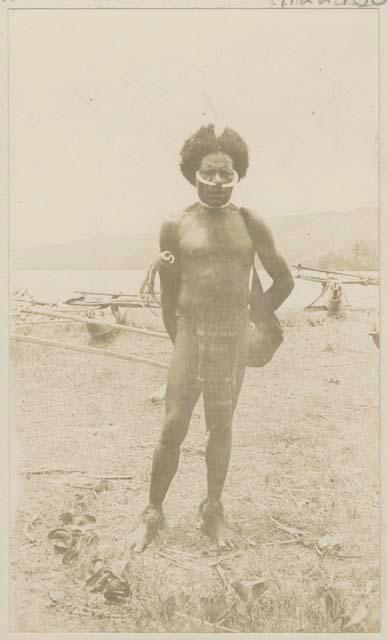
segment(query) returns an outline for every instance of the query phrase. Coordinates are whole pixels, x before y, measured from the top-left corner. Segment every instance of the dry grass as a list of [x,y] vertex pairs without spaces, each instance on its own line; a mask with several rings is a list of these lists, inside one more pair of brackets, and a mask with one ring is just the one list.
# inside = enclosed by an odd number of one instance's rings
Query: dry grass
[[[234,422],[233,454],[223,500],[229,523],[240,532],[242,540],[238,554],[219,553],[198,529],[197,508],[205,493],[205,434],[201,404],[196,410],[182,452],[180,467],[165,503],[169,527],[141,556],[133,556],[127,548],[128,535],[146,502],[152,452],[163,414],[163,405],[153,405],[148,398],[164,381],[166,372],[149,367],[34,345],[14,344],[12,351],[12,428],[16,436],[14,448],[14,518],[12,542],[13,630],[20,632],[221,632],[228,629],[240,632],[377,632],[379,628],[379,496],[378,353],[367,334],[375,312],[360,311],[347,313],[347,320],[327,320],[317,313],[290,313],[285,316],[286,341],[271,364],[263,370],[248,370]],[[73,508],[76,494],[83,494],[87,511],[97,519],[93,528],[99,539],[82,548],[79,559],[65,566],[46,536],[60,524],[59,515]],[[118,576],[126,564],[131,595],[124,602],[109,604],[102,593],[91,593],[86,585],[91,557],[100,557]],[[132,351],[167,362],[171,349],[167,341],[119,335],[108,348]],[[81,325],[39,325],[22,331],[45,337],[85,343],[90,340]],[[123,475],[130,478],[110,480],[104,491],[95,491],[100,479],[86,476]],[[136,322],[159,328],[159,319],[137,313]]]

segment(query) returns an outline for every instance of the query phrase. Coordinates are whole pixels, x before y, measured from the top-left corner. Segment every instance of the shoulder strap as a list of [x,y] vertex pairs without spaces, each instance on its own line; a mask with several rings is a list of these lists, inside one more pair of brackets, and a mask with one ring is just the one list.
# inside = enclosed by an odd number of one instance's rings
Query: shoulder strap
[[[262,295],[263,291],[262,286],[255,265],[255,258],[256,252],[254,248],[254,259],[252,267],[253,276],[252,279],[252,291],[255,287]],[[240,212],[251,240],[254,247],[254,239],[253,235],[251,231],[249,216],[248,212],[245,208],[241,207]]]
[[[255,265],[255,256],[256,252],[254,252],[254,261],[252,267],[252,280],[249,304],[250,304],[250,315],[251,319],[257,318],[259,315],[260,300],[264,293],[262,285],[258,274]],[[241,207],[240,212],[250,237],[254,245],[254,240],[250,228],[250,223],[248,215],[248,212],[245,208]]]

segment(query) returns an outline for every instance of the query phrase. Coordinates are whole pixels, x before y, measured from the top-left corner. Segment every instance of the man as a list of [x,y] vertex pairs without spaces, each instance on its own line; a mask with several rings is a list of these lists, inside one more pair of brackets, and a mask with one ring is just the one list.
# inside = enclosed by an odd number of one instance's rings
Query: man
[[232,419],[245,372],[250,325],[248,312],[250,275],[256,252],[273,282],[263,296],[262,313],[270,313],[278,308],[293,290],[294,282],[285,260],[277,251],[270,231],[260,217],[246,209],[243,214],[230,200],[234,186],[246,173],[248,166],[248,150],[246,144],[236,132],[228,128],[217,138],[213,124],[202,128],[186,141],[181,152],[181,169],[184,176],[197,189],[198,201],[179,214],[163,223],[160,234],[160,250],[172,252],[175,262],[160,268],[162,317],[167,331],[174,345],[166,392],[166,414],[159,441],[154,453],[148,506],[142,515],[142,523],[131,537],[130,546],[141,552],[154,537],[164,521],[162,505],[170,484],[178,468],[180,446],[187,433],[192,412],[201,393],[203,397],[208,441],[206,451],[207,479],[207,496],[200,506],[202,529],[221,547],[234,547],[237,537],[224,523],[221,499],[231,453]]

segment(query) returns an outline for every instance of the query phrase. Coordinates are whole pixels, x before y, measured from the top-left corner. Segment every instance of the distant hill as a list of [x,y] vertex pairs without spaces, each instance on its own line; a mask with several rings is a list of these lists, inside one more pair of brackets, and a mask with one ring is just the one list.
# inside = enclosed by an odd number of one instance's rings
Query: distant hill
[[128,236],[96,236],[66,244],[34,246],[17,250],[13,262],[16,269],[29,269],[98,270],[121,270],[144,269],[158,250],[158,234],[139,234]]
[[[272,229],[275,239],[286,257],[291,264],[300,263],[307,265],[317,265],[320,261],[324,262],[324,268],[337,266],[334,262],[335,257],[340,257],[340,268],[378,269],[378,257],[379,230],[378,209],[371,208],[361,208],[347,212],[327,212],[310,215],[300,215],[272,218],[268,221]],[[363,248],[362,259],[355,267],[357,256],[356,249],[357,243],[361,243]],[[369,260],[366,266],[363,255],[369,253]]]
[[[378,209],[369,207],[346,212],[332,212],[274,217],[266,219],[273,232],[276,242],[290,264],[301,263],[308,266],[321,264],[324,268],[338,266],[342,268],[377,269],[378,241]],[[118,270],[145,269],[158,249],[158,234],[139,234],[128,236],[97,236],[66,244],[17,248],[12,258],[14,268],[29,270],[33,269]],[[334,263],[339,259],[340,265]]]

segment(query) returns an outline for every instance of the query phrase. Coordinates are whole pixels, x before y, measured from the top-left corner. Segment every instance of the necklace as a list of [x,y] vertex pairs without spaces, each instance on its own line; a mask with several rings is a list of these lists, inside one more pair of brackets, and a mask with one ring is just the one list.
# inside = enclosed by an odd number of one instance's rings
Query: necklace
[[230,201],[229,199],[224,205],[218,206],[212,206],[205,203],[198,198],[199,201],[201,205],[207,208],[212,209],[223,209],[229,205]]

